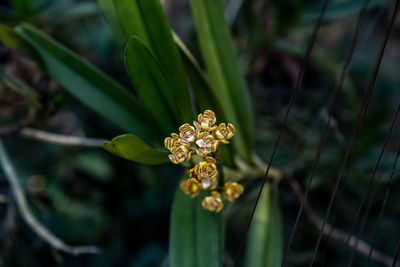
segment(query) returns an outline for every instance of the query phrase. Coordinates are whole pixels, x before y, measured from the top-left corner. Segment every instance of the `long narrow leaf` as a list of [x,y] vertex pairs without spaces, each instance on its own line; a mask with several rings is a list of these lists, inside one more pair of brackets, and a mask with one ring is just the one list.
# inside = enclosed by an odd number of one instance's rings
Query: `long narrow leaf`
[[[185,45],[175,33],[174,35],[174,39],[179,50],[182,59],[183,65],[191,86],[194,95],[195,103],[197,103],[199,110],[202,111],[209,109],[214,111],[219,121],[228,121],[227,116],[218,96],[217,98],[217,93],[211,84],[208,78],[205,74],[196,60]],[[223,148],[222,153],[224,160],[225,165],[229,166],[233,166],[234,159],[233,158],[235,154],[233,146],[227,146]]]
[[149,109],[150,113],[155,117],[164,131],[165,135],[168,135],[177,129],[179,125],[172,119],[179,116],[179,111],[174,105],[170,106],[166,103],[174,103],[174,99],[172,93],[172,88],[165,74],[157,60],[143,42],[136,37],[132,37],[125,48],[124,57],[126,71],[140,98]]
[[193,266],[202,267],[217,267],[222,266],[222,261],[224,242],[224,227],[222,214],[217,214],[204,210],[201,206],[201,202],[204,197],[203,193],[193,199],[186,195],[178,188],[175,197],[172,209],[170,232],[170,244],[169,251],[171,267]]
[[219,98],[217,98],[217,93],[211,84],[208,78],[201,68],[199,64],[189,50],[176,34],[174,34],[174,39],[180,53],[185,71],[189,80],[192,89],[194,94],[196,104],[197,104],[200,111],[203,111],[209,109],[214,111],[218,119],[225,121],[227,120],[227,116],[223,108]]
[[[194,119],[194,110],[191,101],[187,82],[178,51],[172,37],[171,31],[159,0],[113,0],[114,6],[109,11],[104,8],[112,4],[103,2],[106,0],[99,0],[113,29],[117,32],[124,32],[126,41],[133,36],[139,37],[152,51],[161,65],[171,83],[173,89],[172,93],[174,97],[174,103],[168,103],[171,105],[176,105],[180,113],[178,118],[180,123],[184,121],[189,122]],[[118,16],[119,24],[116,23],[117,19],[114,16]]]
[[282,222],[279,204],[277,185],[275,184],[267,184],[264,188],[262,196],[255,212],[254,218],[249,231],[246,250],[245,261],[244,267],[276,267],[280,266],[282,258]]
[[99,70],[94,66],[64,46],[55,41],[45,34],[36,28],[28,24],[22,24],[16,27],[16,32],[32,45],[40,55],[43,61],[47,72],[63,86],[67,90],[85,104],[123,130],[136,135],[150,143],[162,146],[161,145],[163,137],[161,133],[154,130],[158,128],[157,124],[146,108],[130,93],[119,84]]
[[250,97],[244,80],[240,70],[239,63],[236,58],[232,40],[227,23],[225,19],[221,0],[190,0],[191,8],[193,13],[200,46],[202,54],[210,80],[217,91],[217,95],[226,110],[228,118],[238,129],[238,136],[234,142],[239,150],[247,161],[251,162],[251,155],[253,135],[253,115],[251,109]]

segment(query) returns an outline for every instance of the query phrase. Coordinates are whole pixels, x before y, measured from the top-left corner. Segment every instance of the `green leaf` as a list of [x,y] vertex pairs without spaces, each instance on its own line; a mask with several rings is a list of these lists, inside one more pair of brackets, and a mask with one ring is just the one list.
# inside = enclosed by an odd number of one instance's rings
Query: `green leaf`
[[41,105],[38,99],[38,97],[35,91],[29,86],[21,80],[9,74],[4,70],[3,66],[0,66],[0,82],[19,94],[26,100],[29,105],[37,109],[41,108]]
[[171,267],[193,266],[200,267],[217,267],[222,266],[222,261],[224,250],[224,225],[222,213],[217,214],[203,209],[200,204],[205,196],[205,193],[199,195],[194,198],[190,198],[190,196],[186,195],[178,188],[176,192],[172,208],[170,231],[170,237],[169,254]]
[[[195,101],[199,110],[202,111],[209,109],[209,110],[213,110],[216,114],[217,120],[221,122],[225,121],[226,122],[228,121],[227,116],[223,107],[217,96],[217,92],[215,90],[212,86],[209,80],[194,57],[185,45],[177,35],[173,32],[174,39],[179,50],[182,59],[183,65],[191,86],[194,96]],[[233,146],[223,146],[222,151],[222,155],[224,159],[224,163],[228,166],[232,167],[234,161],[233,157],[235,154]]]
[[226,115],[221,103],[217,97],[217,92],[212,86],[208,78],[202,69],[197,61],[179,37],[174,33],[173,34],[174,40],[179,50],[182,60],[183,65],[191,86],[194,96],[197,105],[200,111],[203,111],[209,109],[214,111],[218,120],[226,121],[227,115]]
[[104,11],[107,6],[111,9],[105,12],[108,20],[111,26],[116,32],[117,36],[121,31],[125,34],[125,39],[128,40],[133,36],[139,37],[151,50],[161,65],[171,83],[173,91],[171,92],[175,100],[174,104],[169,103],[167,104],[177,106],[180,113],[179,119],[179,123],[193,121],[195,116],[189,93],[189,89],[179,54],[172,37],[171,31],[159,0],[113,0],[114,8],[110,7],[110,3],[105,4],[104,0],[100,0]]
[[11,28],[2,24],[0,24],[0,39],[3,44],[15,52],[23,55],[32,59],[36,61],[39,59],[39,56],[31,45],[22,38]]
[[211,82],[217,91],[217,96],[225,109],[229,120],[237,129],[237,135],[234,142],[237,148],[248,162],[252,162],[253,129],[254,125],[249,93],[239,66],[239,62],[236,58],[232,40],[227,23],[225,19],[221,0],[192,0],[190,1],[203,59]]
[[149,37],[147,31],[145,23],[142,16],[139,4],[137,0],[112,0],[109,2],[113,2],[115,9],[116,13],[113,15],[116,15],[121,29],[124,34],[125,41],[129,40],[131,36],[137,36],[140,38],[148,45],[153,49],[152,44],[148,37]]
[[127,134],[116,137],[110,141],[108,141],[103,144],[103,148],[109,152],[119,157],[129,160],[141,163],[150,165],[159,164],[165,163],[169,161],[168,152],[155,149],[151,147],[134,135]]
[[278,267],[281,265],[282,255],[282,218],[279,204],[277,184],[266,184],[265,186],[254,216],[251,226],[249,230],[248,239],[246,243],[245,267]]
[[38,29],[28,24],[22,24],[16,27],[16,32],[34,47],[41,57],[46,71],[56,80],[69,92],[92,109],[126,132],[135,134],[147,142],[161,146],[163,138],[163,134],[157,130],[159,126],[143,105],[130,93],[118,83],[106,75],[91,64],[64,46],[54,40]]
[[172,94],[173,90],[165,74],[157,60],[143,42],[136,37],[132,37],[126,46],[124,51],[125,67],[129,77],[140,98],[153,116],[155,117],[162,128],[167,135],[176,130],[179,125],[173,118],[179,118],[179,112],[176,106],[174,106],[174,98]]

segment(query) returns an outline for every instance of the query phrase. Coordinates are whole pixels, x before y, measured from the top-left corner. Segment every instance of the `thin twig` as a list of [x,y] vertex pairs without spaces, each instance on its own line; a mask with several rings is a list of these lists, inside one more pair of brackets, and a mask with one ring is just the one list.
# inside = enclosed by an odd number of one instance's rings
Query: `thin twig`
[[[365,16],[366,11],[369,4],[370,0],[365,0],[361,9],[358,16],[356,25],[352,39],[347,58],[342,70],[339,82],[336,88],[337,91],[341,91],[346,77],[357,46],[357,44],[361,30],[361,25],[363,20]],[[336,194],[337,190],[342,179],[342,174],[346,164],[352,142],[350,142],[347,149],[346,153],[345,158],[340,169],[338,177],[335,185],[331,195],[330,201],[328,205],[327,211],[322,224],[314,250],[312,259],[309,266],[312,267],[318,252],[319,245],[322,237],[323,231],[331,210]],[[354,134],[352,134],[351,140],[354,140]],[[355,145],[354,148],[357,147],[358,137]],[[327,118],[330,119],[330,111]],[[357,123],[358,122],[362,121],[357,119]],[[337,99],[333,99],[334,102]]]
[[[330,1],[331,0],[324,0],[320,12],[317,22],[313,30],[310,41],[308,44],[305,57],[296,82],[296,86],[292,92],[282,123],[282,124],[273,149],[270,157],[264,177],[256,198],[255,203],[251,211],[247,225],[245,229],[245,233],[240,244],[237,254],[235,258],[235,267],[237,266],[245,244],[247,235],[259,201],[265,184],[268,178],[268,175],[278,147],[280,143],[281,138],[286,127],[288,117],[290,113],[302,84],[303,79],[306,68],[308,65],[312,50],[313,50],[325,12]],[[282,267],[285,265],[285,261],[288,254],[288,248],[284,255],[282,262]],[[290,244],[287,246],[290,247]]]
[[367,264],[366,266],[368,267],[373,250],[376,240],[378,232],[383,215],[388,199],[390,192],[391,187],[393,182],[393,177],[396,170],[397,161],[398,161],[400,154],[400,149],[399,149],[396,156],[393,166],[389,181],[387,184],[387,186],[383,202],[381,208],[374,234],[372,244],[371,242],[371,246],[368,258]]
[[[326,236],[330,235],[332,239],[344,244],[346,243],[348,235],[349,234],[345,232],[336,228],[332,228],[330,224],[325,223],[322,234]],[[322,228],[323,222],[316,214],[314,210],[311,207],[308,202],[304,202],[304,213],[307,217],[311,224],[315,227],[320,230]],[[393,260],[392,258],[378,251],[374,250],[371,255],[371,259],[386,266],[392,266]],[[300,186],[298,182],[291,179],[286,180],[299,202],[303,202],[304,196]],[[358,253],[367,257],[369,256],[369,252],[371,248],[369,244],[364,241],[360,240],[355,248]],[[352,235],[349,242],[353,247],[356,243],[357,237]],[[394,267],[399,267],[400,265],[394,265]]]
[[96,147],[102,147],[102,145],[106,140],[102,139],[71,136],[52,133],[36,129],[26,127],[21,129],[20,134],[22,136],[45,142],[56,144],[71,146]]
[[[373,75],[370,81],[369,86],[374,86],[376,79],[385,50],[386,46],[388,42],[394,26],[400,5],[400,0],[397,0],[394,6],[393,12],[391,16],[389,26],[382,44],[380,48],[378,59],[375,64]],[[387,136],[385,142],[383,146],[374,170],[371,177],[365,190],[358,210],[354,220],[350,234],[352,234],[356,225],[357,225],[359,216],[362,209],[363,209],[364,203],[369,192],[370,187],[375,180],[375,176],[376,170],[379,165],[381,157],[384,151],[388,137],[392,129],[393,125],[391,125]],[[357,237],[359,239],[363,231],[363,226],[361,226],[360,230]],[[366,219],[368,216],[369,210],[367,209],[364,216]],[[353,257],[352,255],[348,266],[351,266]],[[399,114],[397,110],[395,117]]]
[[399,240],[396,250],[392,265],[392,267],[396,267],[397,261],[399,256],[400,250],[400,240]]
[[2,167],[5,175],[11,185],[11,189],[15,199],[18,208],[23,218],[28,225],[36,232],[38,236],[53,247],[62,251],[76,256],[80,254],[88,253],[92,254],[101,252],[98,248],[93,246],[84,246],[74,247],[70,246],[63,241],[52,233],[34,217],[29,207],[23,190],[17,176],[15,171],[11,163],[1,139],[0,140],[0,164]]

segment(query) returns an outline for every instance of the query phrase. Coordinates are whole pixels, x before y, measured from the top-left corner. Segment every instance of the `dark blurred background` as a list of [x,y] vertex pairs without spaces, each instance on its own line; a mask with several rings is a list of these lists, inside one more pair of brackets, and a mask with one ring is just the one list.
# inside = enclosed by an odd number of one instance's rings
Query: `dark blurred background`
[[[29,112],[28,106],[21,97],[5,86],[0,84],[0,129],[12,161],[25,188],[31,208],[40,221],[70,245],[97,245],[103,252],[98,255],[71,256],[55,250],[41,240],[24,222],[15,207],[8,182],[0,171],[0,266],[159,266],[167,263],[169,224],[169,216],[173,194],[183,169],[169,164],[153,167],[132,163],[115,157],[100,149],[68,147],[41,142],[21,137],[11,129],[23,123]],[[231,26],[241,66],[249,85],[256,119],[256,150],[261,159],[267,162],[279,131],[284,113],[303,61],[306,47],[320,11],[322,1],[292,0],[232,0],[226,1],[226,16]],[[296,102],[288,122],[274,165],[303,186],[308,177],[327,116],[327,108],[347,54],[358,13],[364,0],[331,0]],[[130,85],[123,67],[122,48],[115,40],[95,1],[61,0],[33,0],[30,8],[18,8],[19,1],[1,1],[0,2],[0,23],[13,26],[23,21],[29,21],[90,61],[126,86]],[[312,184],[309,201],[318,216],[323,218],[348,142],[381,42],[387,29],[394,2],[387,0],[371,0],[348,77],[333,111],[330,133]],[[400,19],[398,17],[379,73],[346,187],[340,205],[334,205],[334,211],[339,209],[335,227],[348,231],[388,130],[389,125],[400,99]],[[39,92],[44,109],[36,118],[31,127],[61,134],[109,139],[122,133],[75,99],[48,77],[43,76],[35,63],[12,52],[0,43],[0,64],[4,70],[20,78]],[[226,266],[230,266],[243,236],[245,226],[261,179],[247,182],[245,196],[227,212],[227,247]],[[399,220],[400,206],[400,178],[397,171],[375,248],[392,258],[400,236]],[[383,197],[400,137],[397,123],[388,147],[378,170],[379,182],[374,184],[375,197],[362,239],[371,242]],[[171,25],[201,62],[188,0],[163,0],[164,5]],[[302,218],[288,261],[289,266],[308,266],[319,231]],[[289,237],[299,204],[288,185],[281,184],[280,197],[284,223],[284,241]],[[338,266],[338,260],[344,253],[343,244],[323,239],[317,266]],[[367,257],[356,254],[353,266],[364,266]]]

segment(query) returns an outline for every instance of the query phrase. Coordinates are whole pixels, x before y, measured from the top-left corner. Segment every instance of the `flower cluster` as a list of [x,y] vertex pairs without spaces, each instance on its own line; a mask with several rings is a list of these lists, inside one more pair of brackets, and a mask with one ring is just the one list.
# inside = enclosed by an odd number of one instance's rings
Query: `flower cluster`
[[191,161],[192,156],[196,155],[200,159],[194,167],[189,170],[189,179],[182,181],[180,185],[181,190],[193,198],[203,191],[211,192],[210,196],[205,197],[202,203],[202,207],[207,210],[218,212],[223,208],[222,195],[227,200],[232,202],[242,194],[244,190],[242,185],[232,182],[227,182],[219,188],[217,161],[215,157],[220,146],[224,144],[230,144],[229,140],[235,135],[235,127],[230,123],[226,124],[222,123],[217,126],[215,113],[211,110],[207,110],[202,114],[198,114],[198,121],[194,121],[192,126],[186,123],[179,128],[179,134],[173,133],[164,140],[165,147],[172,153],[168,156],[172,163],[177,164],[187,161]]

